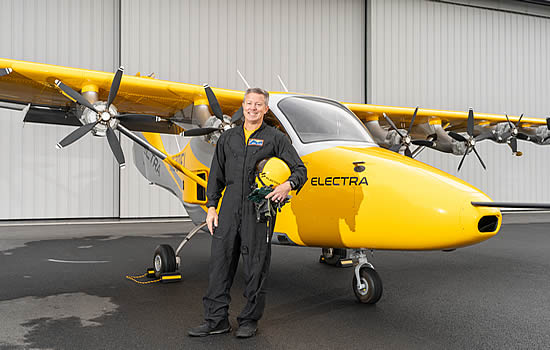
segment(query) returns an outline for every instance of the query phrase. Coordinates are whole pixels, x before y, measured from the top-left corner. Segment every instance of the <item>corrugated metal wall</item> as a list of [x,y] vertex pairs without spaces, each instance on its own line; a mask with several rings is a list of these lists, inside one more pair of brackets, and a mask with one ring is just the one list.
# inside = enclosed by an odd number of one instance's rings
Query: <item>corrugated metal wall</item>
[[[419,0],[371,0],[368,4],[370,80],[368,99],[370,103],[461,110],[471,107],[478,111],[544,117],[550,113],[550,7],[539,7],[524,3],[501,1],[464,1],[460,4]],[[524,157],[512,157],[509,147],[486,141],[476,147],[489,168],[485,172],[474,155],[468,157],[458,176],[482,189],[495,200],[548,202],[550,197],[550,184],[547,179],[550,147],[543,147],[520,141],[519,149],[524,152]],[[420,155],[419,159],[455,175],[460,157],[427,150]],[[495,9],[472,7],[481,5]],[[529,12],[532,14],[521,14],[516,12]]]
[[[122,0],[122,61],[128,74],[134,74],[139,71],[143,74],[154,72],[157,78],[197,84],[208,82],[211,86],[243,90],[245,86],[236,73],[237,68],[241,71],[250,84],[261,86],[269,90],[282,91],[276,74],[280,75],[290,90],[326,96],[345,101],[364,101],[365,72],[364,59],[364,2],[360,0],[306,0],[270,0],[260,1],[230,0],[178,1]],[[144,191],[146,181],[131,164],[123,171],[121,178],[121,217],[179,215],[183,210],[178,201],[166,191],[153,187]],[[168,149],[177,150],[173,137],[163,137],[169,142]],[[129,142],[125,141],[124,146],[127,154],[129,150]]]
[[[79,1],[59,0],[0,0],[2,42],[0,56],[4,57],[110,71],[122,63],[128,74],[155,72],[157,78],[237,89],[245,87],[235,72],[239,68],[251,83],[272,90],[282,90],[275,75],[280,74],[290,90],[321,95],[345,101],[365,101],[365,72],[369,78],[368,101],[374,103],[464,110],[471,106],[480,111],[545,116],[550,112],[549,95],[550,68],[548,64],[550,28],[549,9],[512,1],[461,1],[461,5],[423,0],[368,0],[369,55],[365,57],[365,3],[361,0],[273,0],[269,1],[235,0],[140,1],[120,0]],[[119,177],[117,167],[104,140],[88,137],[59,152],[52,146],[73,129],[69,127],[26,125],[24,130],[19,114],[0,111],[1,137],[0,219],[39,218],[169,216],[184,214],[181,204],[164,190],[149,186],[130,163]],[[485,173],[473,157],[469,157],[460,176],[476,185],[498,200],[548,201],[550,189],[545,178],[548,149],[521,142],[522,158],[514,158],[507,147],[484,141],[479,148],[490,169]],[[420,159],[454,174],[460,158],[425,150]],[[167,149],[177,151],[175,137],[166,137]],[[129,141],[122,139],[127,158],[131,164]],[[517,14],[527,10],[531,15]]]
[[[77,67],[114,71],[121,62],[126,67],[126,74],[155,72],[156,78],[201,84],[207,82],[216,87],[243,89],[244,85],[235,72],[239,68],[250,83],[272,90],[282,90],[276,75],[280,74],[290,90],[326,96],[345,101],[364,101],[365,67],[364,0],[262,0],[188,0],[138,1],[122,0],[80,1],[58,0],[35,1],[0,0],[3,41],[0,47],[0,56]],[[137,217],[181,215],[185,213],[178,200],[164,190],[149,185],[132,164],[130,142],[124,138],[122,142],[128,165],[120,175],[105,140],[88,137],[61,151],[56,151],[54,145],[74,128],[26,124],[24,131],[19,114],[0,111],[0,123],[5,136],[0,140],[3,151],[0,160],[2,167],[0,182],[0,219],[92,217]],[[177,152],[175,137],[166,137],[167,150]]]
[[[33,124],[22,125],[22,117],[19,113],[0,110],[0,126],[1,130],[0,145],[0,219],[95,217],[118,217],[118,169],[105,141],[99,138],[85,137],[76,144],[59,151],[55,149],[55,144],[74,129],[70,127],[48,126]],[[28,0],[22,1],[0,0],[0,31],[2,38],[0,49],[0,57],[111,71],[115,67],[118,54],[118,5],[112,0],[89,1],[85,0]]]

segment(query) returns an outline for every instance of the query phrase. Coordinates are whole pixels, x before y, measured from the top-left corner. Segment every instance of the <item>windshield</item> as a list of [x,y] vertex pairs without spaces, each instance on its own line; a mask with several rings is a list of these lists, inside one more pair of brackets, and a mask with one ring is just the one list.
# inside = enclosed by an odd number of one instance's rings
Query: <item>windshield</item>
[[308,97],[288,97],[279,102],[278,106],[291,124],[300,139],[303,143],[307,143],[323,141],[346,141],[373,142],[365,127],[357,117],[343,106],[336,102],[324,99]]

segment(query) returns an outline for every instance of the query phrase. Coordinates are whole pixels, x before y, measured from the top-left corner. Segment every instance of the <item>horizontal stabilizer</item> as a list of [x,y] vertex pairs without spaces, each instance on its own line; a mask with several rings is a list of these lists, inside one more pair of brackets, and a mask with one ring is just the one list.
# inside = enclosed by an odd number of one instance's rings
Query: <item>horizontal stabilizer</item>
[[505,208],[530,209],[550,209],[550,203],[524,203],[502,202],[470,202],[474,206],[488,207]]

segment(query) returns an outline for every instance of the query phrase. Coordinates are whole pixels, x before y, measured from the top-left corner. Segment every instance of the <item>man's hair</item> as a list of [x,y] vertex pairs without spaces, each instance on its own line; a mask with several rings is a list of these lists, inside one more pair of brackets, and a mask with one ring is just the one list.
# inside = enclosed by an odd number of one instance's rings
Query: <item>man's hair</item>
[[261,88],[253,87],[255,88],[249,88],[247,89],[243,98],[243,103],[245,100],[247,95],[251,93],[254,93],[263,95],[265,100],[265,104],[268,105],[269,103],[269,93],[265,90]]

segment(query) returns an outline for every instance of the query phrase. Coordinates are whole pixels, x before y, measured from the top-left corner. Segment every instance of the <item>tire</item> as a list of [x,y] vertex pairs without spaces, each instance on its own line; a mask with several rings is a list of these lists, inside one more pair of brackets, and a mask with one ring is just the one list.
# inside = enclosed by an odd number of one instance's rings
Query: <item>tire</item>
[[169,245],[164,244],[157,246],[154,253],[153,264],[156,278],[160,278],[161,274],[168,272],[176,272],[176,261],[175,254],[173,248]]
[[352,287],[355,295],[359,302],[366,304],[373,304],[377,303],[380,299],[382,295],[383,289],[382,281],[377,272],[373,269],[369,267],[362,267],[359,272],[361,279],[364,281],[362,282],[367,284],[367,290],[358,290],[357,285],[357,280],[355,274],[354,275],[352,283]]
[[323,248],[322,251],[322,257],[324,258],[324,262],[328,264],[329,265],[336,266],[340,260],[341,259],[343,259],[347,257],[347,250],[342,248]]

